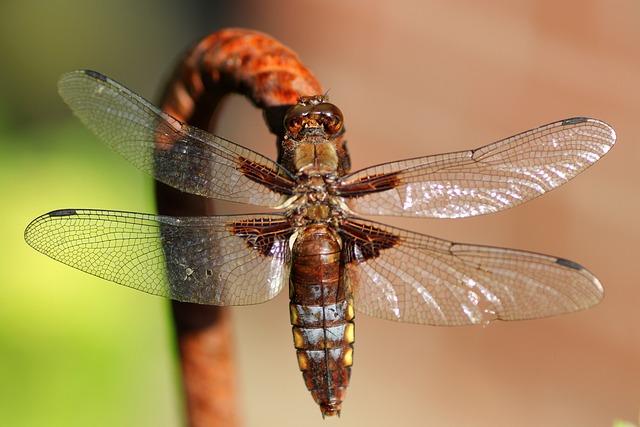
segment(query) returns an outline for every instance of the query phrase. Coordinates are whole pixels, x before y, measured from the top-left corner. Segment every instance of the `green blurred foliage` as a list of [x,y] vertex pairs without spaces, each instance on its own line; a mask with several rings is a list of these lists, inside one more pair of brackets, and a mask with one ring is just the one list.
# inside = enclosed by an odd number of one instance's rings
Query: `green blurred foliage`
[[62,123],[18,133],[7,129],[7,121],[0,118],[0,180],[2,184],[3,215],[0,224],[0,284],[2,291],[0,312],[0,424],[8,426],[179,426],[180,412],[177,395],[177,367],[171,350],[174,346],[167,317],[167,303],[76,271],[39,254],[24,243],[22,233],[31,218],[55,208],[84,207],[153,211],[151,181],[101,144],[70,117]]

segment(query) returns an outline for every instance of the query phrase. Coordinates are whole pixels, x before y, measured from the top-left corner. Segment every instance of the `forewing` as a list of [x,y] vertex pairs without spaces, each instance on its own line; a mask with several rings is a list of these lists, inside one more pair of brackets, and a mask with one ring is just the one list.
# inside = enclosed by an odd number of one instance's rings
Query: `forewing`
[[87,127],[112,148],[140,169],[150,174],[158,180],[182,191],[208,197],[269,207],[278,206],[291,192],[292,182],[287,171],[276,163],[250,150],[226,140],[180,122],[113,80],[94,71],[82,70],[64,74],[58,84],[60,94],[64,100]]
[[474,150],[417,158],[374,166],[351,174],[342,179],[337,188],[338,194],[346,198],[348,206],[355,212],[365,214],[452,218],[466,217],[490,213],[515,206],[538,196],[563,184],[590,166],[608,152],[615,142],[615,131],[603,121],[587,118],[572,118],[543,126]]
[[291,232],[287,219],[278,215],[257,215],[194,217],[181,218],[134,213],[111,211],[69,209],[50,212],[35,219],[25,230],[25,241],[35,249],[60,262],[102,278],[152,294],[166,297],[179,301],[216,305],[243,305],[264,302],[278,294],[288,279],[289,252],[288,241]]
[[356,310],[374,317],[412,323],[449,326],[481,323],[496,319],[505,320],[517,320],[543,317],[581,310],[597,304],[603,296],[603,289],[597,278],[581,266],[571,261],[546,255],[510,249],[455,243],[361,219],[352,219],[341,225],[340,233],[342,238],[346,277],[354,293]]

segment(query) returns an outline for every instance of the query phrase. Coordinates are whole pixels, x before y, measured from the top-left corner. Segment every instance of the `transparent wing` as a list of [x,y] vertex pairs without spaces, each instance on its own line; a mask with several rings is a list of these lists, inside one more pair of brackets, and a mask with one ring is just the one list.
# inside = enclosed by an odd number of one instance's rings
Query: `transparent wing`
[[365,214],[453,218],[473,216],[489,213],[512,207],[536,197],[563,184],[594,163],[610,150],[616,139],[615,131],[605,123],[591,118],[573,118],[549,124],[474,150],[417,158],[374,166],[351,174],[343,178],[338,186],[338,194],[347,198],[348,205],[355,212]]
[[356,310],[375,317],[405,322],[434,325],[464,325],[488,322],[494,319],[517,320],[543,317],[581,310],[597,304],[603,296],[603,289],[598,279],[583,267],[571,261],[546,255],[510,249],[455,243],[361,219],[354,219],[343,223],[340,231],[343,242],[343,254],[346,266],[346,277],[354,293]]
[[278,215],[259,215],[192,217],[180,218],[114,211],[66,209],[51,212],[34,219],[25,230],[25,241],[35,249],[62,263],[102,278],[152,294],[192,303],[219,305],[243,305],[264,302],[278,294],[288,279],[288,266],[290,258],[288,239],[291,231],[287,219]]
[[250,150],[226,140],[185,124],[164,113],[147,101],[111,79],[94,71],[80,70],[63,75],[58,84],[59,92],[64,100],[87,127],[112,148],[140,169],[150,174],[158,180],[184,192],[215,198],[256,205],[272,207],[280,204],[291,190],[292,183],[289,173],[276,163]]

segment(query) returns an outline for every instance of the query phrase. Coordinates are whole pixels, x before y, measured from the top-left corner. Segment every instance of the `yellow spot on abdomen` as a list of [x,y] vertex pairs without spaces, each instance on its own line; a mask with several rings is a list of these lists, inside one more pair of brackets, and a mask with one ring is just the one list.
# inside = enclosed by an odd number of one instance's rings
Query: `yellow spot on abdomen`
[[308,369],[308,360],[307,356],[304,352],[300,351],[298,352],[297,353],[297,357],[298,363],[300,370],[304,371]]
[[344,337],[345,340],[348,344],[352,344],[354,341],[354,323],[348,323],[345,328]]
[[355,316],[354,308],[352,299],[350,299],[347,304],[346,317],[345,321],[346,320],[349,321],[353,319]]
[[304,348],[304,338],[299,328],[295,327],[292,328],[292,329],[294,341],[294,345],[296,349]]
[[351,347],[349,347],[345,349],[343,356],[343,365],[346,367],[352,366],[353,360],[352,356],[353,350]]
[[298,312],[296,307],[294,304],[290,304],[290,320],[292,325],[298,325]]

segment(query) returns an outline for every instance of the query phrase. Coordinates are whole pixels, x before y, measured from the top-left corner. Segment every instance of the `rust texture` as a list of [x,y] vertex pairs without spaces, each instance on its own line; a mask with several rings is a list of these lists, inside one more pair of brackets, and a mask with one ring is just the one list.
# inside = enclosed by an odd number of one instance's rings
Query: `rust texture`
[[[211,34],[199,41],[184,57],[177,66],[164,92],[161,102],[162,109],[182,121],[213,132],[216,108],[225,95],[235,93],[245,95],[253,104],[262,109],[269,129],[282,141],[284,132],[282,122],[285,112],[299,97],[321,94],[322,88],[315,78],[292,51],[275,40],[259,32],[241,29],[226,29]],[[230,319],[228,308],[173,302],[172,307],[180,354],[189,426],[235,426],[240,424],[236,398],[236,382]],[[156,193],[159,213],[177,216],[213,215],[214,209],[210,199],[183,193],[157,182]]]
[[339,415],[351,372],[354,335],[353,308],[350,291],[341,280],[342,267],[339,240],[326,225],[317,224],[307,227],[296,240],[292,251],[294,256],[290,278],[291,320],[295,347],[297,351],[298,363],[306,385],[312,396],[319,405],[323,416]]
[[[273,133],[281,139],[284,135],[283,117],[286,112],[300,97],[317,95],[323,93],[322,87],[313,75],[301,62],[294,52],[274,39],[260,32],[242,29],[225,29],[208,35],[197,43],[185,56],[176,69],[163,97],[163,109],[173,115],[190,117],[200,123],[208,125],[214,115],[215,109],[224,95],[232,92],[245,95],[253,104],[262,109],[268,126]],[[203,128],[211,130],[207,125]]]

